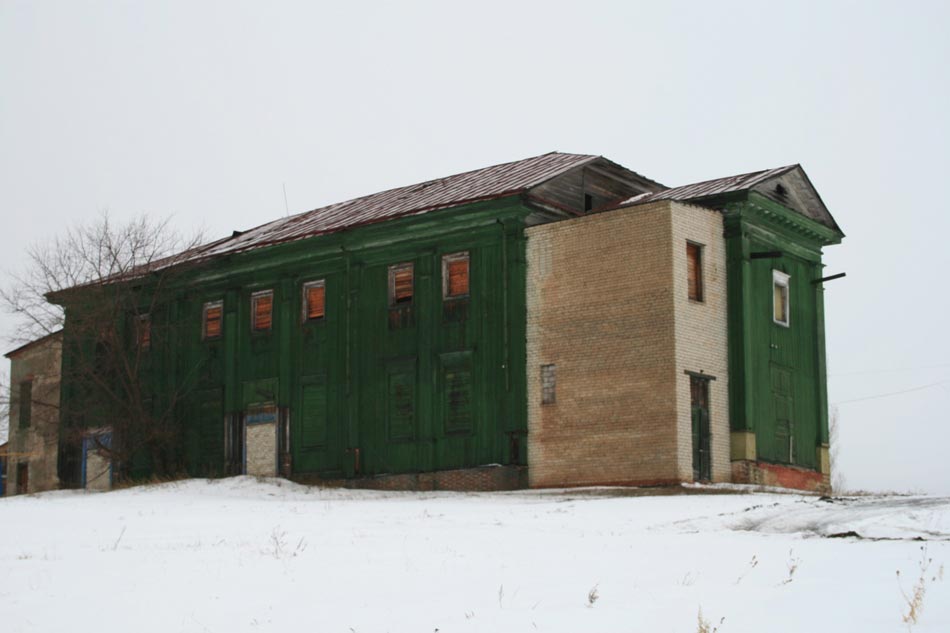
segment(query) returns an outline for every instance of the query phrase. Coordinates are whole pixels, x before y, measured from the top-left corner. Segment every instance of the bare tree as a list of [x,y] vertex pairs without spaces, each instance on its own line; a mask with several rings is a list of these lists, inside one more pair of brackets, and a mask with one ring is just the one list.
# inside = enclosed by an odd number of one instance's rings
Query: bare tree
[[153,220],[144,214],[125,223],[114,223],[106,212],[95,221],[69,229],[62,235],[28,249],[26,266],[9,287],[0,289],[0,303],[19,319],[12,340],[21,344],[63,329],[62,396],[63,409],[60,413],[60,481],[78,484],[79,451],[84,440],[111,461],[114,470],[127,473],[133,458],[148,457],[151,471],[161,474],[177,470],[175,445],[181,439],[174,412],[182,396],[179,385],[156,392],[154,375],[161,371],[159,355],[153,351],[157,341],[169,341],[177,324],[169,307],[173,290],[198,253],[199,236],[187,238],[172,229],[169,220]]

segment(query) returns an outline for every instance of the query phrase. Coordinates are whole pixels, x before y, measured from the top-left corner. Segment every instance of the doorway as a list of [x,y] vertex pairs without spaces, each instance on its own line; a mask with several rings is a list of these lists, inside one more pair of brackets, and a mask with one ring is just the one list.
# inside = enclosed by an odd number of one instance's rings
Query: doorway
[[709,407],[709,378],[694,375],[690,375],[693,461],[693,481],[711,482],[711,441]]

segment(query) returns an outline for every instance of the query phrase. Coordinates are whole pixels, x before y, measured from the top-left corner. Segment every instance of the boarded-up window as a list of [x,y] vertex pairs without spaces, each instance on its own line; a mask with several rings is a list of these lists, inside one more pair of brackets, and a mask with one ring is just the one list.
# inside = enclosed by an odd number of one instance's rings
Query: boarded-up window
[[251,297],[252,326],[254,331],[266,331],[271,329],[272,323],[273,299],[273,292],[269,290],[253,293]]
[[413,263],[404,263],[389,267],[389,303],[391,307],[411,304],[413,297]]
[[25,428],[30,427],[32,411],[32,380],[26,380],[19,383],[19,428]]
[[150,315],[145,314],[137,317],[135,322],[136,328],[136,337],[138,347],[142,350],[146,350],[150,349],[151,335],[151,322]]
[[387,435],[390,442],[412,440],[415,436],[416,365],[414,359],[392,363],[387,370]]
[[467,297],[469,294],[469,256],[468,252],[461,252],[443,256],[442,261],[443,289],[443,297],[446,299],[455,299]]
[[303,289],[303,322],[322,319],[325,317],[325,280],[319,280],[304,284]]
[[202,337],[205,339],[215,339],[220,337],[222,332],[223,306],[223,302],[219,301],[205,303],[203,309]]
[[688,241],[686,247],[687,259],[688,281],[688,299],[696,301],[703,301],[703,287],[702,246]]
[[773,321],[778,324],[789,327],[789,286],[790,276],[783,272],[777,270],[773,270]]
[[472,360],[471,352],[454,352],[441,355],[442,375],[441,387],[442,393],[442,414],[445,434],[467,434],[472,432],[474,428],[473,411],[473,383]]
[[554,404],[556,401],[556,364],[546,364],[541,366],[541,377],[542,399],[542,404]]
[[300,442],[302,448],[316,448],[325,446],[327,442],[327,386],[325,377],[320,376],[308,379],[306,383],[302,385],[301,399],[302,411],[300,422]]

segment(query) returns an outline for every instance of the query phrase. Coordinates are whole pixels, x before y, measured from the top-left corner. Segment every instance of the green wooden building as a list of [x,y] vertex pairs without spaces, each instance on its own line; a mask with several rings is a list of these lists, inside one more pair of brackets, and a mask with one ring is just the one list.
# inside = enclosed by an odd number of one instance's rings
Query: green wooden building
[[[131,447],[120,470],[135,478],[172,465],[198,477],[235,474],[282,475],[299,480],[407,488],[507,488],[527,486],[737,480],[810,487],[827,482],[827,405],[825,393],[821,248],[843,236],[799,166],[671,189],[599,156],[551,153],[359,198],[281,219],[194,249],[121,283],[135,298],[116,313],[125,355],[134,358],[136,425],[122,407],[89,403],[92,391],[70,378],[104,346],[92,339],[84,288],[51,297],[66,307],[63,371],[63,455],[85,428],[116,429],[110,441]],[[669,293],[670,368],[653,365],[670,383],[672,407],[641,415],[624,372],[611,373],[592,387],[572,371],[608,366],[610,355],[584,356],[599,345],[632,351],[664,341],[667,334],[647,331],[632,313],[629,321],[598,307],[600,295],[620,309],[637,308],[644,283],[660,305]],[[689,306],[709,307],[724,332],[720,347],[729,364],[713,377],[702,367],[681,375],[700,384],[728,385],[728,404],[717,408],[695,402],[678,411],[678,286],[687,283],[692,294],[705,275],[723,286],[722,305],[688,296]],[[657,233],[657,239],[614,259],[591,241],[603,223],[615,223],[634,240]],[[677,245],[676,223],[694,213],[716,219],[718,230]],[[616,466],[608,473],[583,454],[600,425],[616,435],[595,456]],[[665,466],[662,452],[643,439],[646,426],[672,439]],[[61,479],[74,481],[83,457],[61,458]],[[707,272],[704,254],[723,251],[723,265]],[[649,274],[628,276],[624,259],[651,267]],[[609,413],[613,387],[623,393],[623,413]],[[161,419],[162,450],[146,426]],[[583,280],[568,271],[608,268]],[[545,274],[545,257],[566,272]],[[658,208],[659,225],[640,226]],[[550,328],[552,346],[538,323],[557,323]],[[577,306],[570,297],[586,293],[589,299]],[[594,332],[604,335],[588,345],[581,343]],[[624,289],[612,289],[619,269]],[[595,392],[597,403],[577,410]],[[570,283],[581,289],[568,297]]]

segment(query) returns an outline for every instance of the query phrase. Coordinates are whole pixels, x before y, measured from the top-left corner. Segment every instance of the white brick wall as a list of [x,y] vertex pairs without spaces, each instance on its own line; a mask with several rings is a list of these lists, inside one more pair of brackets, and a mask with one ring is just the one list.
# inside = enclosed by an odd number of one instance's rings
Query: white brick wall
[[[715,211],[664,201],[528,228],[527,347],[529,485],[534,486],[602,484],[659,484],[692,480],[692,450],[689,378],[684,369],[716,376],[710,387],[713,465],[713,480],[724,481],[730,479],[727,377],[725,257],[721,216]],[[704,244],[705,302],[692,304],[687,298],[686,239]],[[541,366],[556,364],[556,403],[541,405]]]
[[[675,324],[677,391],[677,451],[680,477],[688,481],[692,476],[691,400],[689,376],[684,371],[700,372],[716,377],[709,385],[712,467],[713,481],[729,481],[731,477],[728,396],[727,293],[726,284],[726,258],[722,216],[718,211],[675,202],[672,207]],[[702,245],[704,294],[702,303],[688,299],[686,245],[688,240]]]
[[277,425],[273,423],[266,423],[246,426],[246,473],[249,475],[269,477],[277,476],[277,436],[276,431]]

